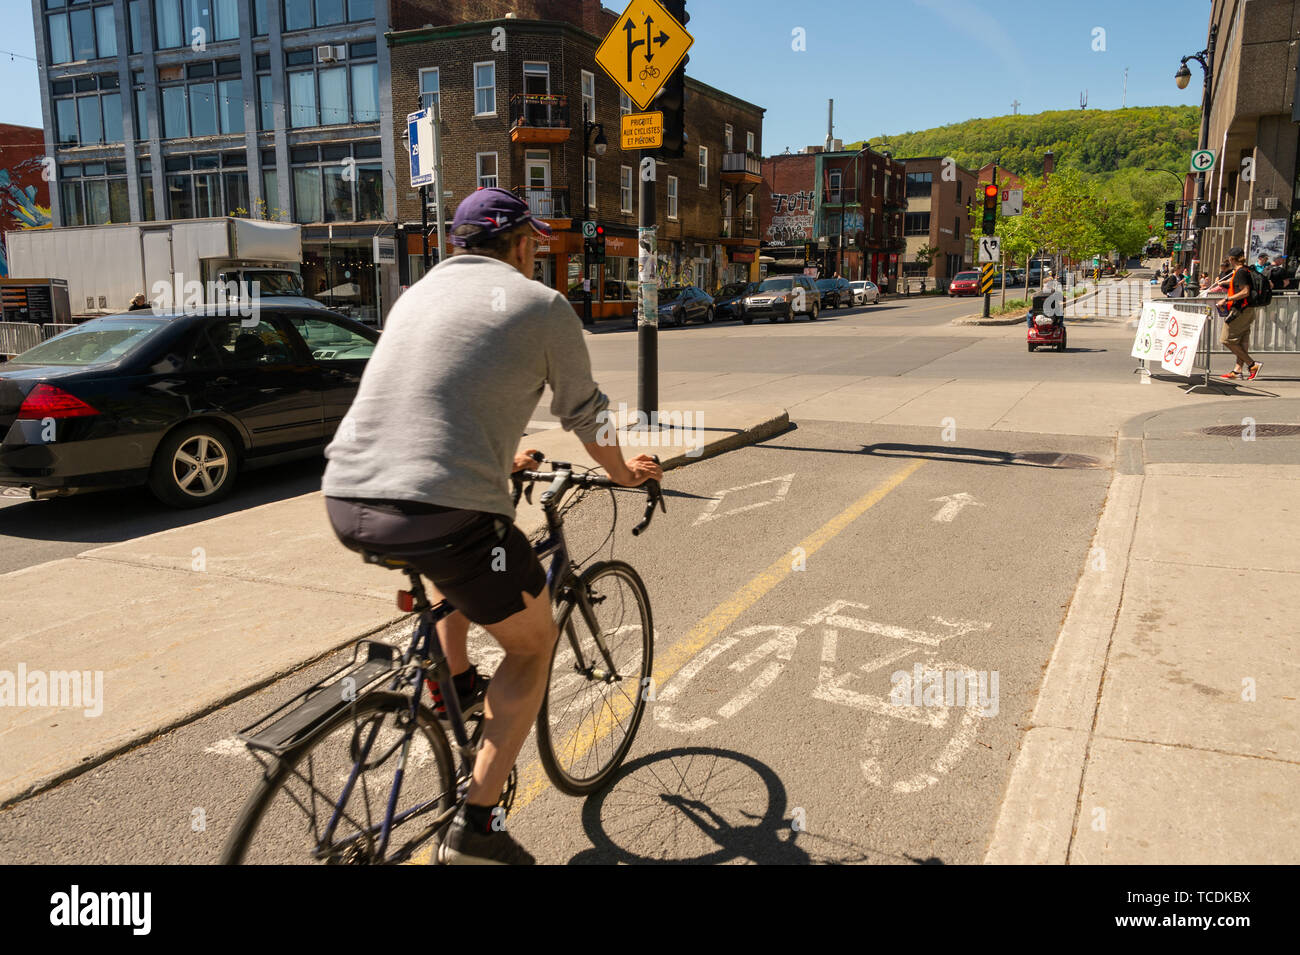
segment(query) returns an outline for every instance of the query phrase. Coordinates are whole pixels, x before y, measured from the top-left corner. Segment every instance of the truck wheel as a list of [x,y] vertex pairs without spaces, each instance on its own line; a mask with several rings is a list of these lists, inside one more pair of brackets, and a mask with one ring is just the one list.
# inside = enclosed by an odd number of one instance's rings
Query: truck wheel
[[1033,343],[1028,343],[1027,350],[1031,353],[1035,351],[1036,347]]
[[224,428],[206,421],[179,427],[162,441],[155,454],[148,482],[151,492],[163,503],[180,508],[198,507],[215,503],[227,497],[232,492],[239,467],[238,453],[235,442]]

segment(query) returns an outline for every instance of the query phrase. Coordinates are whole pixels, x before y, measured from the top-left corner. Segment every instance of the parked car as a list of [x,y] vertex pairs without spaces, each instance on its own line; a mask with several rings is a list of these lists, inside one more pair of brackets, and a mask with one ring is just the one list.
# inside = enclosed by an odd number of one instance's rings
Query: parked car
[[853,305],[853,291],[849,281],[841,277],[822,278],[817,283],[817,287],[822,295],[823,308],[849,307]]
[[853,301],[855,305],[874,304],[879,303],[880,292],[879,287],[869,281],[862,280],[850,282],[853,292]]
[[1014,268],[1007,271],[1007,281],[1008,287],[1024,287],[1026,279],[1026,269]]
[[716,316],[721,319],[743,319],[743,299],[757,288],[758,283],[750,282],[744,283],[731,283],[720,288],[714,296]]
[[770,277],[762,281],[754,292],[745,298],[743,322],[748,325],[757,317],[766,317],[773,323],[779,320],[790,321],[795,314],[806,314],[810,320],[817,320],[822,306],[820,293],[812,279],[802,275]]
[[975,271],[961,272],[954,276],[950,284],[948,293],[950,297],[979,294],[979,279],[980,273]]
[[660,289],[658,299],[659,320],[661,325],[667,318],[672,325],[681,326],[693,319],[699,319],[706,323],[712,323],[715,315],[715,307],[713,298],[699,288],[691,285]]
[[245,319],[217,305],[190,315],[141,311],[93,319],[25,351],[0,368],[0,485],[29,488],[35,498],[62,496],[89,489],[146,485],[163,502],[180,508],[211,504],[229,495],[240,471],[321,453],[351,404],[379,333],[357,321],[301,306],[263,306],[256,317]]

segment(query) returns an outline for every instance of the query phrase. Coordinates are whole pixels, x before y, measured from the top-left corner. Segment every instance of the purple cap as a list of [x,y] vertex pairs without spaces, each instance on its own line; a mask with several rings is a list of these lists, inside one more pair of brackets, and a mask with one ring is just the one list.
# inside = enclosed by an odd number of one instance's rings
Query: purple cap
[[[468,224],[478,226],[485,231],[481,234],[484,238],[506,232],[528,222],[543,237],[550,237],[553,231],[545,222],[533,216],[528,204],[510,192],[496,187],[481,187],[464,199],[457,208],[451,229]],[[451,235],[451,242],[458,247],[466,247],[470,245],[464,236]]]

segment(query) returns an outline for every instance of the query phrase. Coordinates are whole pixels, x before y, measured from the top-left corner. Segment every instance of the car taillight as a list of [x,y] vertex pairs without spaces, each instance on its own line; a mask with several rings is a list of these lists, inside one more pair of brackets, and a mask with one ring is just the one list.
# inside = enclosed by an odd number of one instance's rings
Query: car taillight
[[43,383],[38,385],[26,398],[20,408],[17,416],[19,419],[38,420],[48,418],[58,419],[99,415],[98,411],[80,399],[60,388]]

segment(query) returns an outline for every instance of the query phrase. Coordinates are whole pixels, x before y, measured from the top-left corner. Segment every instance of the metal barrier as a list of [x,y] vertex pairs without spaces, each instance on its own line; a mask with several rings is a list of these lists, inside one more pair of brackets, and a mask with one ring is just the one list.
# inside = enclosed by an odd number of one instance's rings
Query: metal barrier
[[78,327],[74,324],[59,324],[51,323],[40,326],[43,340],[47,340],[73,328]]
[[0,356],[7,358],[15,356],[33,347],[42,341],[42,326],[32,323],[0,322]]
[[[1249,351],[1253,354],[1300,354],[1300,292],[1275,292],[1269,306],[1254,309],[1255,318],[1250,331]],[[1170,303],[1176,308],[1197,313],[1223,299],[1224,295],[1217,294],[1200,298],[1177,298],[1153,297],[1149,301]],[[1202,334],[1209,342],[1211,354],[1229,354],[1228,350],[1220,341],[1223,320],[1213,308]]]

